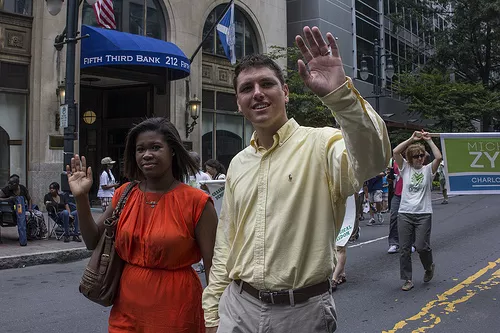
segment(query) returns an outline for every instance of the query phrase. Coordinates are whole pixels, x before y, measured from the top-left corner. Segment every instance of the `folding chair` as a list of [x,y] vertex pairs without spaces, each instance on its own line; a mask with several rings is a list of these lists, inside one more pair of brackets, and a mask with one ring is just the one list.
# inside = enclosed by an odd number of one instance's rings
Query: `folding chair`
[[[50,239],[53,235],[57,240],[60,240],[64,235],[64,228],[62,219],[59,216],[57,212],[56,207],[52,206],[47,207],[47,209],[49,218],[54,222],[54,224],[52,228],[52,230],[49,230],[49,234],[48,238]],[[74,226],[71,218],[70,221],[69,227],[70,231],[70,234],[72,234],[74,230]],[[49,229],[50,229],[50,221],[48,221],[48,225]],[[70,210],[72,207],[72,205],[70,205]]]

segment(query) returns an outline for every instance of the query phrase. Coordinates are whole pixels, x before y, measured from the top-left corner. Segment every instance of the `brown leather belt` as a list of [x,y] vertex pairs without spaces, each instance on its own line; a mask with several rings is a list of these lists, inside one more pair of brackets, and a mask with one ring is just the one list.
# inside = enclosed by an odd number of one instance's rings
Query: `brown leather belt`
[[[331,284],[328,280],[315,285],[292,290],[272,291],[265,291],[256,289],[246,282],[239,280],[233,281],[244,291],[253,297],[263,302],[270,304],[283,304],[292,305],[305,302],[310,298],[331,291]],[[294,296],[292,298],[290,294]]]

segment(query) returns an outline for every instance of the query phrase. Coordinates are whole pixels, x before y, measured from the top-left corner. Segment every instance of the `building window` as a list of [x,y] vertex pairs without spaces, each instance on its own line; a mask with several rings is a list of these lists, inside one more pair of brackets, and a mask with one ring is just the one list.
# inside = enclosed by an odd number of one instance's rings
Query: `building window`
[[357,14],[362,14],[364,15],[363,19],[368,19],[368,21],[372,20],[374,22],[370,22],[377,25],[379,21],[379,18],[378,3],[376,7],[372,7],[361,1],[357,0],[356,0],[355,5]]
[[[32,0],[4,0],[2,10],[6,12],[14,13],[27,16],[32,16]],[[2,3],[1,0],[0,3]]]
[[209,90],[203,90],[202,141],[202,158],[203,162],[213,158],[218,160],[227,168],[232,158],[246,146],[250,143],[250,140],[253,133],[253,127],[241,114],[237,113],[236,97],[232,94]]
[[362,38],[369,42],[373,43],[375,39],[379,39],[380,37],[380,31],[378,27],[373,24],[369,23],[369,22],[364,20],[359,17],[356,17],[356,32],[357,36]]
[[29,86],[29,67],[28,65],[12,63],[4,62],[0,62],[0,87],[5,88],[19,89],[24,90],[28,90]]
[[[157,0],[114,0],[113,3],[116,26],[116,30],[163,40],[166,40],[166,27],[162,9]],[[82,20],[83,24],[94,26],[98,26],[93,8],[84,1]],[[144,31],[144,17],[146,14],[146,31]]]
[[[235,48],[236,58],[239,59],[248,54],[252,54],[258,52],[258,47],[256,35],[250,22],[239,8],[235,6]],[[203,52],[219,56],[226,57],[218,35],[215,28],[213,31],[209,31],[212,26],[221,16],[226,4],[223,4],[216,7],[209,15],[205,23],[203,31],[203,36],[209,35],[209,36],[203,45]]]

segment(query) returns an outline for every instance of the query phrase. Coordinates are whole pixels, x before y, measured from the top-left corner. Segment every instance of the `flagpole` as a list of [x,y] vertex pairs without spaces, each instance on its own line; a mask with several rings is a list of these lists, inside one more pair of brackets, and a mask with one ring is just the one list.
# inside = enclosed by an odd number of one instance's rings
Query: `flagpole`
[[[210,34],[217,26],[225,15],[226,13],[229,9],[234,0],[231,0],[227,5],[218,19],[213,25],[208,32],[206,36],[205,35],[201,42],[196,49],[190,59],[190,63],[192,63],[195,57],[203,45],[204,43],[210,35]],[[215,36],[215,31],[214,34]]]

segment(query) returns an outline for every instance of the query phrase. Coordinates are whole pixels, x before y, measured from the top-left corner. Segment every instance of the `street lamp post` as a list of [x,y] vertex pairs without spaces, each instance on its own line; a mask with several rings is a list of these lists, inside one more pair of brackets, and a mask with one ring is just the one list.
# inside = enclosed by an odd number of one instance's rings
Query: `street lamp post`
[[70,165],[74,152],[74,142],[77,136],[77,107],[75,101],[75,68],[76,45],[77,41],[76,36],[76,30],[78,11],[78,7],[77,6],[78,0],[69,0],[67,4],[66,45],[66,77],[65,102],[68,106],[68,126],[64,128],[64,144],[63,171],[61,177],[61,191],[68,192],[70,191],[67,177],[64,173],[65,166]]
[[[66,174],[65,176],[65,165],[69,165],[74,154],[74,143],[78,136],[78,117],[77,106],[75,102],[75,89],[76,45],[79,40],[89,36],[83,36],[77,37],[77,28],[79,12],[79,8],[84,0],[67,0],[67,9],[66,26],[64,30],[60,35],[56,36],[54,46],[60,52],[66,43],[66,63],[65,90],[58,86],[58,93],[64,91],[65,95],[64,104],[67,105],[67,122],[65,122],[64,132],[63,171],[61,174],[61,190],[65,192],[70,192]],[[52,15],[57,15],[60,11],[64,0],[46,0],[48,12]],[[95,3],[95,0],[86,0],[90,3]]]
[[391,79],[394,75],[394,67],[392,57],[388,54],[380,54],[380,47],[378,39],[375,39],[374,44],[374,56],[362,55],[362,58],[360,72],[361,79],[365,81],[368,79],[369,75],[368,65],[366,59],[372,59],[374,66],[374,81],[373,90],[374,96],[376,100],[376,104],[375,109],[379,113],[380,102],[379,100],[382,95],[381,92],[381,87],[379,83],[380,75],[380,62],[383,57],[387,57],[386,61],[385,72],[387,78]]

